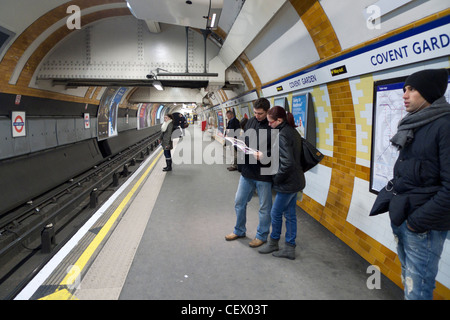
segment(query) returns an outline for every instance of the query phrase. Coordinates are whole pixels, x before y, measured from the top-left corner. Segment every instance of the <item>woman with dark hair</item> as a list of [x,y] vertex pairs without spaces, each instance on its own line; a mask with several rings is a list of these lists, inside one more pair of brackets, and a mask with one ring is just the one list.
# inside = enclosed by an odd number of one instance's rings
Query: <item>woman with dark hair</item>
[[[305,179],[300,160],[302,149],[302,142],[301,137],[296,128],[292,113],[287,113],[282,107],[276,106],[268,111],[267,117],[271,128],[278,130],[278,136],[272,148],[272,155],[278,157],[278,168],[273,178],[273,188],[277,193],[271,211],[272,232],[267,243],[259,252],[265,254],[272,252],[274,257],[282,257],[295,260],[295,242],[297,231],[296,205],[297,193],[305,188]],[[280,250],[278,244],[281,234],[283,214],[285,216],[286,222],[286,226],[285,247],[280,252],[274,252]],[[277,160],[272,158],[272,162]]]
[[172,138],[173,126],[173,118],[172,114],[168,114],[164,116],[164,122],[161,128],[161,135],[159,140],[164,151],[164,155],[166,159],[166,162],[167,166],[162,170],[165,171],[172,171],[172,164],[171,151],[173,148]]

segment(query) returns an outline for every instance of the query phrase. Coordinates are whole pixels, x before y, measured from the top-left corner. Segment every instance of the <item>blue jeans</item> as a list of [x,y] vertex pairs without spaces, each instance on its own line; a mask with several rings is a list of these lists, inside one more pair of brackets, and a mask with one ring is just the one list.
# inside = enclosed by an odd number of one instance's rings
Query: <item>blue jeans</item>
[[266,242],[268,236],[271,222],[270,213],[272,205],[272,194],[271,189],[272,183],[255,180],[246,178],[241,175],[235,198],[235,210],[237,218],[236,224],[233,233],[239,236],[244,236],[246,231],[246,214],[247,204],[252,198],[255,189],[257,190],[259,198],[259,224],[257,228],[256,238]]
[[405,299],[410,300],[429,300],[433,299],[433,291],[435,287],[435,279],[438,272],[438,266],[440,258],[447,235],[447,231],[439,231],[431,230],[424,233],[415,233],[408,228],[406,221],[398,227],[392,225],[393,232],[397,241],[397,250],[402,269],[402,280],[404,287]]
[[275,240],[279,240],[280,238],[282,226],[282,219],[284,214],[286,221],[286,232],[285,241],[290,244],[295,246],[295,241],[297,233],[296,201],[297,197],[297,193],[282,193],[278,192],[276,195],[273,206],[271,212],[272,225],[272,229],[271,238]]
[[165,149],[164,150],[164,154],[165,158],[170,160],[171,158],[171,150]]

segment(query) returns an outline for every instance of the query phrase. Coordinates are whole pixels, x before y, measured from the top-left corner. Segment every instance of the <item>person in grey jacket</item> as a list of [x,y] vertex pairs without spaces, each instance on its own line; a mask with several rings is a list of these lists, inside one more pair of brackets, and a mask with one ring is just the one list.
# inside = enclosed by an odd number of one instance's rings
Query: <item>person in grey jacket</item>
[[161,128],[160,142],[162,147],[164,151],[164,155],[166,159],[166,164],[167,166],[162,170],[165,171],[172,171],[172,164],[171,151],[173,148],[172,136],[173,128],[173,116],[170,114],[168,114],[164,116],[164,122]]
[[444,96],[448,82],[448,73],[446,69],[429,69],[414,73],[407,78],[404,84],[404,104],[408,113],[399,123],[397,132],[391,140],[392,144],[399,149],[399,155],[394,167],[394,174],[393,178],[387,187],[392,193],[388,208],[393,232],[397,240],[397,251],[402,268],[402,279],[404,286],[405,299],[432,299],[435,286],[435,279],[438,272],[438,265],[448,231],[450,227],[450,106]]
[[[285,109],[279,106],[275,106],[269,110],[267,117],[270,125],[272,129],[279,130],[278,137],[275,141],[272,150],[278,150],[278,159],[272,159],[272,162],[279,162],[274,167],[278,169],[273,177],[273,189],[277,192],[274,201],[271,212],[271,217],[272,231],[266,245],[258,251],[263,254],[274,252],[273,256],[287,258],[293,260],[295,259],[295,253],[297,229],[296,207],[297,193],[305,188],[305,179],[303,169],[301,164],[302,142],[301,137],[296,128],[292,113],[286,113]],[[278,244],[281,234],[283,214],[286,220],[286,226],[285,247],[280,252],[275,252],[279,250]],[[273,151],[272,154],[276,156],[277,153]]]

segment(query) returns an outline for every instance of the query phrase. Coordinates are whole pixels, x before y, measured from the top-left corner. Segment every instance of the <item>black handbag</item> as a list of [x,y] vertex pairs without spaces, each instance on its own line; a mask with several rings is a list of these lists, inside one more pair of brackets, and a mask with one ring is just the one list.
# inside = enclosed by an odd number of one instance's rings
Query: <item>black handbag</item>
[[303,172],[306,172],[318,164],[324,157],[324,155],[305,139],[302,136],[302,147],[301,162],[303,170]]
[[393,184],[392,180],[390,180],[385,187],[384,187],[380,190],[371,210],[369,216],[374,216],[389,211],[389,206],[392,199],[394,195]]

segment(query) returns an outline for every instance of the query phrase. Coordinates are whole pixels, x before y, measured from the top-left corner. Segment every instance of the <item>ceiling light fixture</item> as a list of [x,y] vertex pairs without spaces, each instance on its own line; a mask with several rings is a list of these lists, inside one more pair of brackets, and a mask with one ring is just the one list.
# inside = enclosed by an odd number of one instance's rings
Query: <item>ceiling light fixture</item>
[[221,9],[210,9],[210,14],[206,17],[204,18],[207,18],[207,28],[210,29],[215,29],[217,28],[221,12]]
[[164,89],[161,82],[157,80],[154,80],[152,83],[152,84],[156,89],[160,91],[164,90]]
[[212,29],[215,25],[216,15],[217,17],[216,13],[213,13],[211,20],[211,27]]

